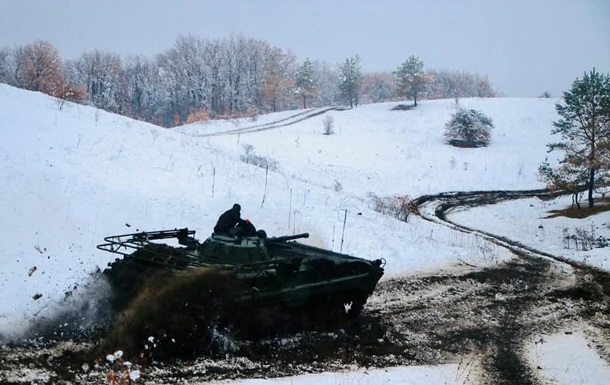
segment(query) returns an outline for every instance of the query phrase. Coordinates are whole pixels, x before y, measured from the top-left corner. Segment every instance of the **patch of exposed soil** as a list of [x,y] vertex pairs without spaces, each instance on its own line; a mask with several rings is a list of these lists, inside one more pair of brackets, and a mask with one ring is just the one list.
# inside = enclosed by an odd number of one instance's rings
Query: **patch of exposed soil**
[[552,218],[562,216],[570,218],[581,219],[586,218],[592,215],[596,215],[601,213],[610,211],[610,198],[597,198],[594,203],[596,203],[594,207],[590,208],[586,202],[582,203],[580,207],[574,206],[559,210],[553,210],[549,211],[547,218]]
[[[311,331],[258,339],[238,339],[229,331],[217,331],[213,336],[219,352],[188,361],[149,364],[141,368],[143,378],[156,383],[174,382],[178,378],[201,381],[236,378],[288,376],[297,374],[335,370],[349,364],[371,367],[454,362],[470,355],[481,356],[485,373],[484,384],[537,384],[531,369],[522,357],[523,341],[538,334],[568,329],[577,322],[586,322],[599,331],[599,338],[610,341],[610,275],[597,271],[578,272],[574,275],[556,268],[547,260],[516,259],[507,264],[484,270],[469,268],[458,273],[399,278],[382,281],[357,322],[348,328],[327,332]],[[4,383],[20,384],[30,382],[33,376],[39,383],[106,383],[105,374],[112,368],[100,355],[92,356],[93,343],[58,342],[50,344],[34,344],[30,346],[4,346],[0,352],[0,380]],[[133,361],[138,357],[125,357]]]
[[415,109],[416,107],[412,105],[399,104],[390,109],[393,111],[409,111]]

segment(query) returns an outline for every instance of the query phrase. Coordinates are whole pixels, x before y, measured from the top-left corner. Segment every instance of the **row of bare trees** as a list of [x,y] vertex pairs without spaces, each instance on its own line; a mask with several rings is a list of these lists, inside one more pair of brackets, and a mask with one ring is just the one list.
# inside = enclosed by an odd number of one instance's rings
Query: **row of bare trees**
[[[180,36],[171,48],[153,58],[134,56],[122,58],[118,55],[94,50],[71,60],[62,60],[57,49],[45,41],[38,41],[22,47],[0,49],[0,82],[29,90],[40,91],[59,98],[89,104],[102,109],[164,126],[170,126],[203,119],[253,115],[265,112],[340,104],[355,104],[398,100],[404,97],[404,85],[392,73],[364,73],[361,69],[359,56],[348,58],[343,65],[335,66],[323,61],[307,59],[299,64],[293,53],[272,46],[264,41],[238,36],[212,41],[192,36]],[[487,79],[476,75],[448,71],[430,72],[426,73],[427,85],[416,94],[421,98],[494,97],[495,93]]]
[[12,52],[7,50],[0,50],[0,81],[8,84],[17,86],[28,90],[39,91],[59,98],[81,102],[86,98],[84,91],[75,87],[71,87],[65,76],[62,66],[62,61],[58,50],[49,43],[41,40],[24,47],[15,48]]

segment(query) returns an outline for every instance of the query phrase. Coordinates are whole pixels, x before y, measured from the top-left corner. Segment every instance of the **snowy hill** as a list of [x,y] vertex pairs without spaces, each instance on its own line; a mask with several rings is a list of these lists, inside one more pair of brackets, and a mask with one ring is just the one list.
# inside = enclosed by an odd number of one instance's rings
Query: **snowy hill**
[[[425,101],[413,111],[391,111],[395,104],[364,105],[352,110],[327,112],[334,120],[334,135],[322,135],[322,115],[282,128],[241,135],[202,136],[207,133],[265,124],[300,113],[292,111],[262,116],[255,122],[250,119],[195,124],[174,129],[165,129],[81,105],[60,104],[48,96],[0,85],[1,133],[0,151],[4,165],[0,172],[5,187],[0,193],[0,208],[5,214],[0,222],[3,265],[0,281],[6,299],[0,309],[0,322],[11,322],[50,306],[93,268],[106,266],[109,257],[95,248],[106,235],[186,226],[197,231],[200,238],[209,235],[218,215],[235,202],[241,202],[244,215],[272,235],[311,231],[313,243],[338,250],[345,210],[349,213],[345,230],[343,252],[370,258],[386,258],[391,272],[398,274],[442,267],[461,259],[472,259],[469,248],[455,243],[449,231],[415,219],[409,224],[386,218],[369,209],[366,194],[386,195],[405,194],[412,197],[433,192],[480,189],[514,189],[540,187],[536,179],[536,167],[544,157],[554,113],[553,99],[500,99],[460,101],[463,105],[483,110],[493,118],[496,126],[490,147],[473,150],[459,149],[443,145],[442,127],[454,110],[454,101]],[[267,177],[264,169],[239,161],[249,143],[258,155],[278,160],[278,169]],[[434,231],[434,241],[421,242]]]
[[[492,186],[498,189],[533,188],[541,186],[536,177],[537,168],[546,155],[546,145],[550,140],[550,130],[556,117],[554,105],[558,99],[468,99],[460,101],[460,106],[482,110],[493,119],[496,127],[490,147],[474,150],[460,149],[444,145],[443,132],[445,124],[455,111],[455,102],[451,100],[424,101],[413,111],[391,111],[398,103],[363,105],[353,110],[328,112],[325,116],[333,117],[335,135],[323,136],[323,117],[308,120],[296,125],[256,134],[207,137],[206,143],[234,151],[242,151],[238,144],[249,143],[259,152],[277,159],[285,173],[304,181],[320,181],[323,186],[332,187],[335,180],[341,183],[347,192],[360,196],[372,191],[377,194],[407,194],[414,196],[444,191],[486,189]],[[235,128],[235,122],[211,122],[180,127],[179,131],[188,135],[195,136],[211,132],[221,132],[229,126]],[[250,121],[241,121],[237,127],[252,125]],[[360,178],[352,178],[355,173]],[[451,178],[442,177],[449,174]]]
[[[239,201],[243,216],[272,236],[310,231],[309,243],[367,258],[386,258],[386,279],[393,276],[454,269],[460,261],[483,266],[512,258],[508,251],[494,244],[481,253],[478,238],[413,216],[405,223],[372,211],[370,196],[408,195],[413,198],[425,194],[455,191],[543,188],[537,178],[537,167],[545,157],[555,113],[554,99],[460,99],[460,105],[481,110],[493,119],[495,127],[489,148],[461,149],[444,145],[442,130],[456,108],[453,100],[423,101],[417,108],[407,111],[392,110],[398,103],[364,105],[352,110],[332,110],[316,116],[314,111],[289,111],[248,119],[209,122],[167,129],[133,120],[85,106],[59,103],[52,98],[0,84],[0,156],[3,161],[0,177],[5,186],[0,192],[0,247],[2,266],[0,273],[0,336],[10,337],[26,329],[27,322],[43,318],[65,304],[65,297],[77,297],[92,270],[103,268],[114,257],[95,248],[105,236],[147,230],[188,227],[202,240],[210,234],[219,214]],[[561,228],[581,226],[582,222],[544,218],[547,209],[569,205],[569,198],[548,202],[532,199],[459,213],[455,216],[469,225],[515,237],[540,249],[609,269],[608,257],[599,249],[585,252],[561,249]],[[269,171],[240,160],[248,151],[278,166]],[[600,233],[610,237],[610,231],[603,217],[593,220]],[[334,135],[323,135],[323,118],[332,116]],[[544,221],[545,237],[535,232]],[[105,288],[99,287],[91,294],[103,294]],[[294,116],[315,115],[302,121]]]

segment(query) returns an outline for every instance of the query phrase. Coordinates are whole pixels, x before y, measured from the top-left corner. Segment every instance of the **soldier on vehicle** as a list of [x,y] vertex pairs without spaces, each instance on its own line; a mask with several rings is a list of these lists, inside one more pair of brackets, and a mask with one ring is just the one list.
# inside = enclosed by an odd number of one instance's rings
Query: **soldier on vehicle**
[[246,225],[250,221],[241,219],[241,205],[235,203],[232,208],[221,214],[214,228],[214,233],[221,234],[238,235],[239,231],[238,227]]

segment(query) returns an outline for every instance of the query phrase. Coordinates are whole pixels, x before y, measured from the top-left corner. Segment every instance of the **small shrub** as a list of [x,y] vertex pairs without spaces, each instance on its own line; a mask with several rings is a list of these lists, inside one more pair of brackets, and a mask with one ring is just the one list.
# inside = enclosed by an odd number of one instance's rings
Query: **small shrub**
[[444,136],[449,144],[459,147],[479,147],[488,145],[491,137],[491,132],[494,127],[492,119],[481,112],[473,109],[466,109],[460,108],[452,117],[450,121],[446,123],[445,128]]
[[498,257],[495,249],[492,243],[483,239],[479,237],[475,237],[475,245],[476,249],[480,252],[481,256],[481,260],[488,263],[493,262],[498,262]]
[[60,111],[67,102],[71,102],[81,104],[85,104],[87,99],[87,94],[84,88],[80,87],[74,87],[67,84],[60,84],[54,92],[52,96],[56,96],[56,103]]
[[333,135],[334,133],[333,127],[334,123],[333,117],[328,115],[323,119],[323,123],[324,135]]
[[407,111],[411,110],[415,108],[413,105],[409,105],[399,104],[390,109],[393,111]]
[[248,144],[243,145],[244,154],[240,155],[240,160],[246,163],[254,165],[264,169],[275,170],[279,169],[279,162],[275,159],[271,157],[267,156],[261,156],[256,154],[254,150],[254,146]]
[[455,157],[452,156],[449,161],[449,164],[451,169],[455,169],[456,165],[456,161]]
[[246,143],[247,144],[243,144],[242,147],[245,154],[245,155],[249,155],[254,153],[254,146],[250,144]]
[[563,244],[564,248],[568,249],[573,248],[577,250],[587,251],[596,248],[601,248],[610,247],[610,239],[596,235],[596,230],[594,224],[590,224],[590,228],[580,227],[574,228],[574,232],[570,232],[567,228],[562,228]]
[[200,108],[190,111],[184,123],[189,124],[197,122],[206,122],[210,120],[210,117],[207,109],[205,108]]
[[343,185],[337,180],[334,181],[334,185],[333,187],[336,192],[341,192],[343,189]]
[[379,197],[371,193],[369,197],[372,203],[372,209],[382,214],[390,216],[402,221],[407,222],[410,214],[420,214],[417,205],[407,196],[401,196]]
[[[227,111],[223,113],[219,113],[211,115],[212,118],[216,120],[233,120],[245,118],[249,118],[253,122],[257,121],[258,117],[258,111],[254,109],[250,109],[243,111],[235,110]],[[233,122],[235,125],[239,124],[239,122]]]
[[598,248],[603,248],[610,247],[610,238],[602,237],[604,236],[600,236],[596,239],[595,243],[595,247]]

